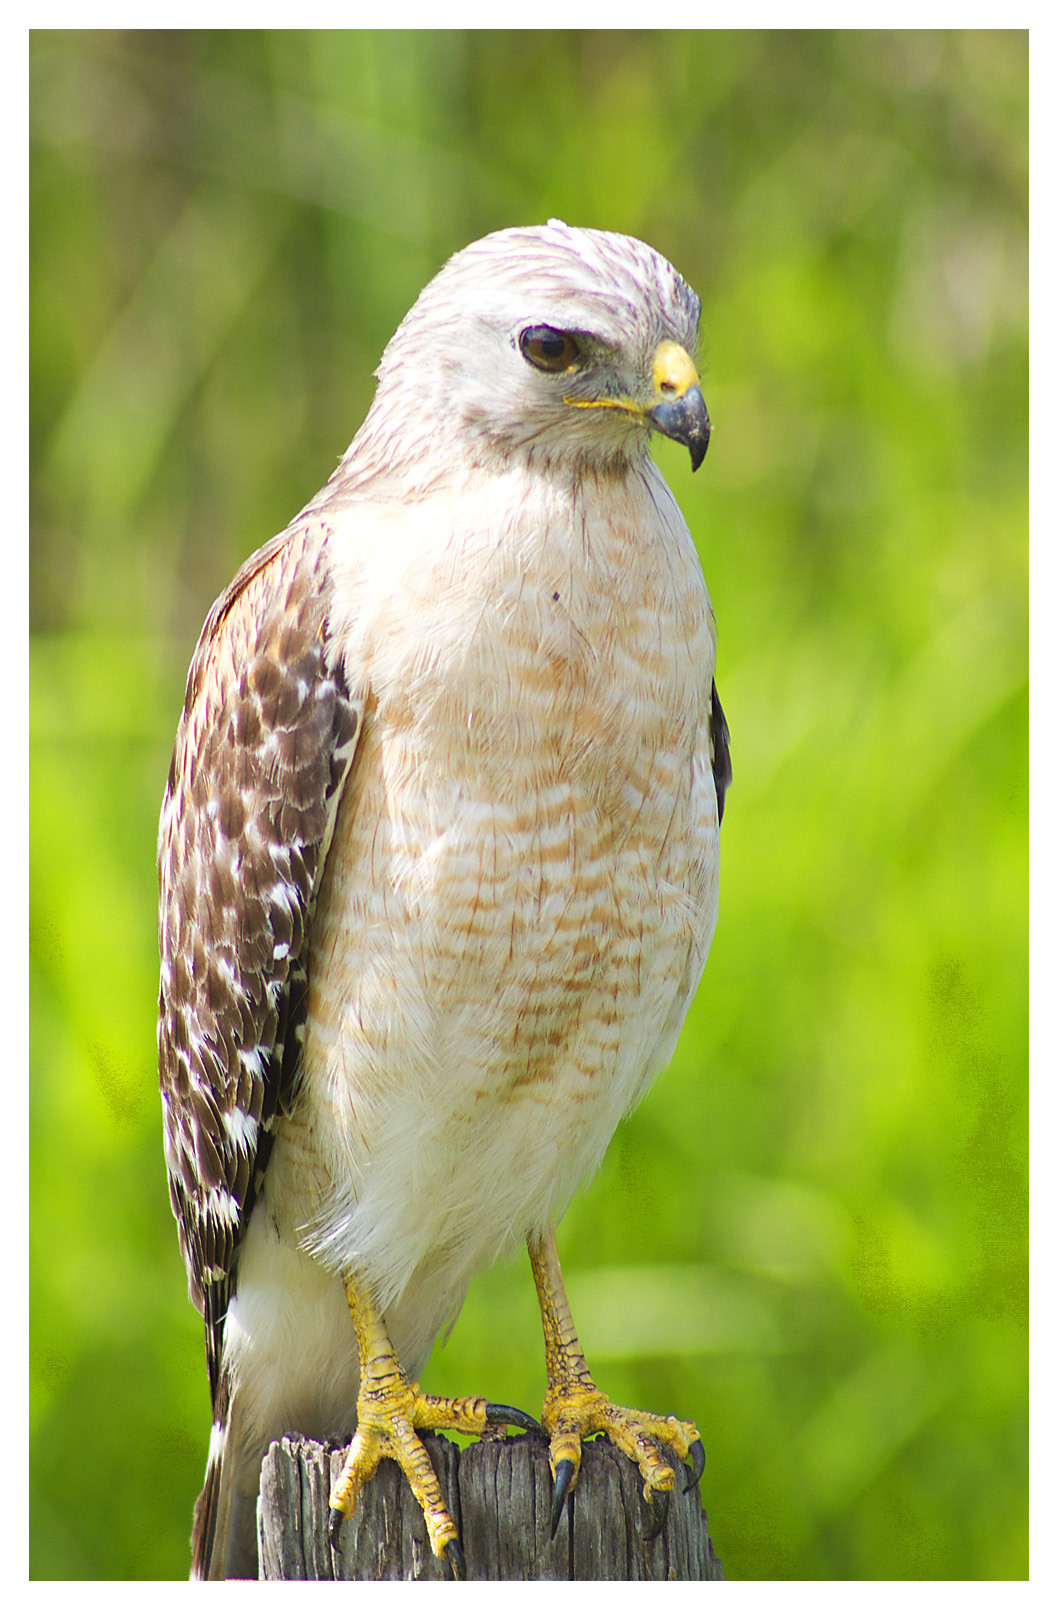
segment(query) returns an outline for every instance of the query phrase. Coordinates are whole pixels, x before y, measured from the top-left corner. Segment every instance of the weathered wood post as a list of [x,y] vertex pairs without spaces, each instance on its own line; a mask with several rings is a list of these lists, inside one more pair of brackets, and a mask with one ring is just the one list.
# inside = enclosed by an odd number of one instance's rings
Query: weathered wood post
[[[603,1439],[585,1443],[578,1485],[568,1502],[554,1540],[547,1536],[552,1483],[546,1444],[540,1436],[488,1437],[462,1450],[443,1436],[423,1436],[452,1515],[459,1528],[468,1581],[571,1580],[675,1581],[723,1578],[697,1492],[672,1494],[666,1527],[658,1538],[647,1540],[652,1519],[641,1495],[641,1478],[631,1463]],[[384,1460],[363,1494],[355,1515],[342,1525],[338,1550],[330,1544],[328,1496],[346,1450],[297,1438],[284,1438],[273,1444],[264,1462],[258,1506],[260,1578],[291,1580],[446,1580],[450,1571],[431,1554],[420,1509],[394,1461]]]

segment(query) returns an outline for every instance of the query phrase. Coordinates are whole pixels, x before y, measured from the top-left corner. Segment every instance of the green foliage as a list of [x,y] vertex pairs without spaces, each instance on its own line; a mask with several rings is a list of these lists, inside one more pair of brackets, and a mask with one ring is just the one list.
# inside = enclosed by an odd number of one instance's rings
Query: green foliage
[[[451,251],[490,228],[554,216],[642,235],[673,258],[704,297],[704,383],[717,434],[698,477],[669,443],[658,452],[697,535],[720,623],[719,685],[732,728],[735,781],[723,829],[722,923],[673,1066],[619,1133],[592,1190],[576,1200],[559,1235],[576,1317],[601,1384],[621,1401],[697,1418],[709,1456],[703,1491],[725,1568],[733,1578],[1015,1578],[1026,1574],[1026,35],[1019,33],[250,33],[38,33],[32,37],[31,1050],[31,1572],[35,1577],[181,1577],[209,1428],[200,1324],[188,1305],[164,1185],[154,1067],[154,832],[187,665],[205,610],[243,557],[280,527],[325,478],[364,414],[380,349],[422,284]],[[481,1278],[425,1384],[536,1406],[544,1379],[532,1282],[523,1262]]]

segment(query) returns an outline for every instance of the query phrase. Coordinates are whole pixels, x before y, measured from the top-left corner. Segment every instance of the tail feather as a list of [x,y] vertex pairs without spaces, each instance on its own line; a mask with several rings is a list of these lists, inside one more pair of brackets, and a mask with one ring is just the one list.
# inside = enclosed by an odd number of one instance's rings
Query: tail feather
[[204,1485],[194,1507],[191,1580],[256,1579],[258,1574],[256,1523],[256,1502],[260,1462],[240,1458],[240,1441],[233,1417],[226,1376],[223,1372],[216,1414],[224,1417],[213,1422]]
[[217,1531],[217,1516],[221,1482],[225,1431],[222,1424],[215,1422],[211,1430],[210,1448],[203,1488],[197,1499],[194,1507],[191,1543],[192,1555],[191,1580],[207,1580],[212,1576],[211,1568]]

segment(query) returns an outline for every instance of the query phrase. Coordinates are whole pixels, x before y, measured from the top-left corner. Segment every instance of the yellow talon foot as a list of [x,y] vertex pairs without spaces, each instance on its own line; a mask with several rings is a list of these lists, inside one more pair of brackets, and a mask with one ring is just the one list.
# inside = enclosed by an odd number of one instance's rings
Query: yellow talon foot
[[669,1493],[675,1485],[675,1471],[663,1451],[671,1451],[682,1464],[692,1457],[694,1470],[697,1465],[696,1446],[702,1447],[696,1427],[672,1417],[664,1418],[615,1405],[593,1385],[586,1368],[576,1381],[555,1382],[546,1396],[541,1419],[550,1440],[550,1465],[556,1479],[562,1466],[571,1468],[563,1492],[573,1489],[580,1466],[582,1440],[601,1433],[637,1465],[644,1480],[643,1498],[650,1503],[654,1493]]
[[671,1416],[664,1418],[616,1405],[595,1386],[574,1328],[563,1284],[552,1232],[530,1243],[530,1256],[542,1311],[548,1384],[541,1418],[550,1442],[550,1465],[555,1481],[550,1521],[554,1538],[567,1493],[576,1486],[583,1438],[602,1433],[637,1466],[644,1481],[643,1497],[650,1504],[656,1495],[662,1499],[656,1524],[646,1536],[655,1537],[665,1523],[669,1495],[675,1484],[674,1456],[682,1463],[691,1460],[691,1476],[685,1491],[700,1480],[704,1464],[703,1446],[696,1427]]
[[332,1541],[336,1543],[342,1518],[352,1516],[362,1491],[384,1457],[397,1461],[422,1509],[433,1554],[448,1561],[458,1576],[462,1565],[457,1529],[447,1509],[430,1458],[417,1433],[425,1430],[482,1433],[501,1407],[491,1405],[483,1398],[441,1398],[421,1393],[417,1384],[408,1382],[393,1351],[382,1320],[372,1301],[362,1296],[351,1279],[345,1282],[348,1305],[356,1328],[361,1370],[356,1429],[343,1468],[330,1493]]
[[453,1559],[451,1546],[458,1545],[458,1531],[446,1507],[430,1458],[417,1432],[422,1430],[479,1433],[487,1426],[486,1401],[482,1398],[446,1399],[420,1393],[417,1384],[408,1384],[400,1373],[390,1381],[385,1397],[362,1390],[358,1406],[358,1424],[341,1473],[333,1487],[329,1502],[333,1512],[332,1537],[339,1518],[353,1516],[361,1492],[384,1457],[397,1461],[423,1512],[431,1548],[436,1557]]

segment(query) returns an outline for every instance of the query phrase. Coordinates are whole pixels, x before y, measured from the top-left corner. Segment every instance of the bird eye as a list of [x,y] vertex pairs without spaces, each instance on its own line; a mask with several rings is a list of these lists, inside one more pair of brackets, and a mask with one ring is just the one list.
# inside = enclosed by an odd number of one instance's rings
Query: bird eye
[[544,325],[526,328],[519,336],[519,347],[522,354],[532,365],[545,372],[558,373],[571,369],[581,356],[580,348],[576,340],[568,333]]

